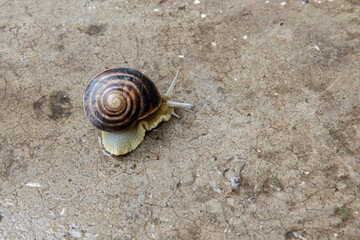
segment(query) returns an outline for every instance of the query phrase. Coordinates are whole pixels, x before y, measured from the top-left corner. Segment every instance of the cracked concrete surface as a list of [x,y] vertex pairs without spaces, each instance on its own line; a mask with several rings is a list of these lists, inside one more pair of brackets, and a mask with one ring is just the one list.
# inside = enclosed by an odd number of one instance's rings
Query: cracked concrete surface
[[[3,0],[0,4],[0,122],[0,239],[291,239],[357,239],[360,234],[360,160],[360,97],[360,4],[358,0],[336,1],[283,1],[217,0],[183,1],[103,1],[15,1]],[[103,154],[98,144],[99,131],[90,124],[82,111],[82,95],[90,79],[99,72],[109,67],[131,67],[148,75],[156,84],[161,92],[165,92],[177,69],[183,68],[175,90],[174,100],[195,103],[197,108],[190,110],[177,110],[180,120],[174,118],[148,133],[143,143],[134,152],[122,157],[109,157]]]

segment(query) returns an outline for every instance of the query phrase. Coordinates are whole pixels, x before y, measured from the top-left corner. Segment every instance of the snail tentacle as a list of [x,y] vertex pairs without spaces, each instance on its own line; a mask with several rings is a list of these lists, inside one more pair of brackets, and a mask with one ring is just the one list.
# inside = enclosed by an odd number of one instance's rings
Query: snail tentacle
[[179,68],[170,86],[165,94],[166,95],[170,97],[171,97],[176,81],[181,69],[182,68]]
[[171,115],[179,119],[181,117],[175,113],[174,108],[171,112]]
[[196,106],[193,104],[187,103],[183,103],[171,101],[168,101],[167,104],[172,107],[183,107],[192,108]]

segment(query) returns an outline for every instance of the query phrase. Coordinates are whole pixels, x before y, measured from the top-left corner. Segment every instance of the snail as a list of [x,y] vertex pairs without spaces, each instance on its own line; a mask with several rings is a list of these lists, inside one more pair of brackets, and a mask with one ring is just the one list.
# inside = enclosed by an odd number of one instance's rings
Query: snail
[[145,136],[145,132],[156,128],[161,122],[170,120],[171,116],[180,117],[174,112],[174,107],[194,107],[194,104],[174,102],[170,100],[175,83],[180,71],[180,68],[165,95],[160,95],[156,86],[148,77],[136,70],[128,68],[115,68],[103,71],[94,77],[90,82],[86,89],[83,100],[85,113],[93,125],[101,130],[102,142],[105,149],[110,153],[114,155],[124,155],[134,150],[143,140]]

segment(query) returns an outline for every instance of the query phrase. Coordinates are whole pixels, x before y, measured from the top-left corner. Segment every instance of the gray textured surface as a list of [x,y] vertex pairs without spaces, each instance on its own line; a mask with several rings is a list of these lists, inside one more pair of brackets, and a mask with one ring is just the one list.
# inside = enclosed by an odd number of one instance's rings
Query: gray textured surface
[[[0,149],[0,239],[7,239],[252,239],[284,239],[294,232],[307,239],[356,239],[360,234],[359,201],[360,109],[359,101],[360,83],[360,4],[358,0],[344,1],[311,1],[307,4],[292,0],[284,5],[279,1],[230,1],[201,0],[199,5],[191,1],[100,1],[1,1],[0,6],[0,113],[1,122]],[[176,87],[174,100],[196,103],[194,110],[177,110],[182,119],[172,119],[148,134],[137,150],[123,157],[114,158],[103,155],[98,143],[99,132],[86,119],[82,109],[82,95],[88,82],[96,74],[108,67],[131,67],[148,75],[164,93],[179,66],[183,69]]]

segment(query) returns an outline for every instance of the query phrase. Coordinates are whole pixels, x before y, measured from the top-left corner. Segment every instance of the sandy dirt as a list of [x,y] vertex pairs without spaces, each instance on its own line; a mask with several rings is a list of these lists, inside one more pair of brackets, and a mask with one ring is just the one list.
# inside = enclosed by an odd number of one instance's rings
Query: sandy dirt
[[[50,1],[1,0],[0,8],[0,239],[359,239],[360,228],[360,4],[358,0],[277,1],[227,0],[173,1],[167,0],[145,1],[136,0]],[[102,70],[115,67],[131,67],[151,77],[162,94],[166,91],[178,68],[182,67],[173,100],[194,103],[195,109],[177,109],[180,119],[173,118],[147,134],[143,143],[134,151],[122,157],[110,157],[104,154],[98,143],[99,130],[92,126],[83,112],[82,96],[91,78]]]

